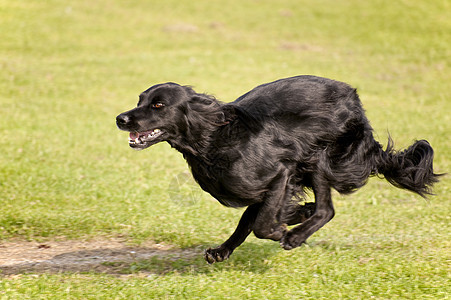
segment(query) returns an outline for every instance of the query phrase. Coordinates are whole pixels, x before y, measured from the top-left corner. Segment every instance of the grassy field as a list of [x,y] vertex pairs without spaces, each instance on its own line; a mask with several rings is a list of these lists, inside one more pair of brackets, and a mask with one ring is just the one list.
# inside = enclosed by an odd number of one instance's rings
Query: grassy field
[[308,240],[308,245],[286,252],[276,243],[250,237],[226,262],[209,266],[201,258],[202,249],[219,244],[234,230],[242,210],[224,208],[192,183],[182,156],[165,143],[137,153],[129,149],[126,134],[116,129],[115,115],[136,105],[139,93],[153,84],[169,81],[192,85],[198,92],[207,92],[224,101],[230,101],[259,84],[285,77],[302,74],[319,75],[347,82],[357,88],[379,142],[386,144],[388,129],[399,149],[408,146],[416,138],[428,139],[436,151],[435,165],[437,172],[449,172],[451,165],[450,2],[446,1],[359,1],[355,0],[281,1],[258,0],[240,1],[124,1],[0,0],[0,151],[0,244],[12,241],[35,241],[39,242],[122,238],[132,246],[151,241],[196,254],[189,256],[173,256],[171,251],[153,258],[115,266],[118,272],[20,272],[0,277],[0,299],[196,299],[370,299],[448,299],[450,295],[450,244],[451,179],[445,176],[435,188],[436,195],[427,201],[376,178],[361,190],[347,197],[335,195],[336,218]]

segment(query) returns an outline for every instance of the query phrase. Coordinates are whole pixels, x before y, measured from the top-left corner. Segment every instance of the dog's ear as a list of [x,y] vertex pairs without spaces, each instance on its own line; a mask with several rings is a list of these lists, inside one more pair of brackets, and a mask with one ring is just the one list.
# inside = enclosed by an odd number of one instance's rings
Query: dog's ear
[[200,93],[196,93],[192,87],[190,86],[183,86],[187,95],[188,99],[187,101],[188,107],[195,110],[200,109],[202,110],[202,107],[207,106],[207,107],[212,105],[219,104],[219,102],[212,96],[206,94]]
[[208,106],[212,105],[219,104],[217,100],[212,96],[206,95],[208,94],[202,94],[196,93],[192,95],[191,96],[188,102],[190,104],[200,106]]
[[224,105],[222,109],[224,114],[225,120],[228,123],[234,120],[238,117],[238,113],[237,108],[231,105]]
[[199,122],[203,122],[210,125],[219,126],[227,124],[226,118],[223,109],[224,105],[217,100],[212,96],[205,94],[194,93],[196,94],[192,94],[187,104],[187,113],[194,118]]

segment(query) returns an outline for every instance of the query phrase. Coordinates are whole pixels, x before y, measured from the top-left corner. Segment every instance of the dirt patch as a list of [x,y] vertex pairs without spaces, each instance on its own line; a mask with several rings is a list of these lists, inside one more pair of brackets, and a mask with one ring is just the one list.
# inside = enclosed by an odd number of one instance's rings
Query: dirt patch
[[116,239],[98,239],[100,240],[78,241],[54,241],[42,243],[17,241],[13,242],[0,242],[0,275],[13,275],[27,273],[49,273],[72,272],[95,272],[113,274],[123,274],[123,269],[134,263],[154,258],[174,260],[182,258],[191,259],[202,254],[202,249],[178,249],[171,246],[149,242],[138,247],[127,245],[124,240]]
[[200,29],[196,26],[192,24],[184,23],[175,23],[177,24],[173,24],[165,26],[161,29],[165,32],[170,33],[197,33],[199,30]]
[[321,47],[316,45],[304,44],[297,43],[293,42],[285,41],[279,44],[279,50],[286,51],[292,51],[297,52],[295,51],[306,52],[324,52],[324,49]]

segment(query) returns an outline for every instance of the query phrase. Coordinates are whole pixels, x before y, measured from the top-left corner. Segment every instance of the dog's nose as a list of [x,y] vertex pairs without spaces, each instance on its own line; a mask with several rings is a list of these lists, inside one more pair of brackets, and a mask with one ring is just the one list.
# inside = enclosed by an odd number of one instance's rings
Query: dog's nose
[[121,114],[116,117],[116,122],[118,126],[119,126],[123,125],[121,126],[128,125],[130,123],[131,119],[127,114]]

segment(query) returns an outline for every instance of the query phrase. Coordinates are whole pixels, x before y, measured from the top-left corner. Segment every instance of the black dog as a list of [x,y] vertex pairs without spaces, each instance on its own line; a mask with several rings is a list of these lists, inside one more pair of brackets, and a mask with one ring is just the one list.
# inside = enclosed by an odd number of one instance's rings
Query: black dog
[[[363,186],[371,175],[384,176],[391,184],[414,192],[424,197],[431,192],[431,188],[439,175],[433,173],[433,149],[426,140],[417,141],[403,152],[395,152],[390,139],[386,150],[373,138],[372,129],[366,117],[355,89],[344,83],[312,76],[300,76],[280,80],[257,87],[231,103],[225,104],[208,95],[196,93],[192,88],[172,83],[155,85],[142,93],[136,108],[117,116],[117,125],[121,130],[130,131],[129,145],[136,149],[143,149],[161,141],[165,141],[182,153],[190,166],[194,177],[201,187],[224,205],[233,207],[248,206],[232,236],[219,247],[206,250],[205,257],[209,263],[224,261],[241,244],[252,231],[259,238],[280,241],[283,248],[288,250],[300,246],[311,235],[333,218],[334,212],[331,196],[331,187],[344,194],[350,193]],[[306,189],[314,190],[315,202],[303,205],[298,201]],[[301,224],[289,230],[286,225]]]

